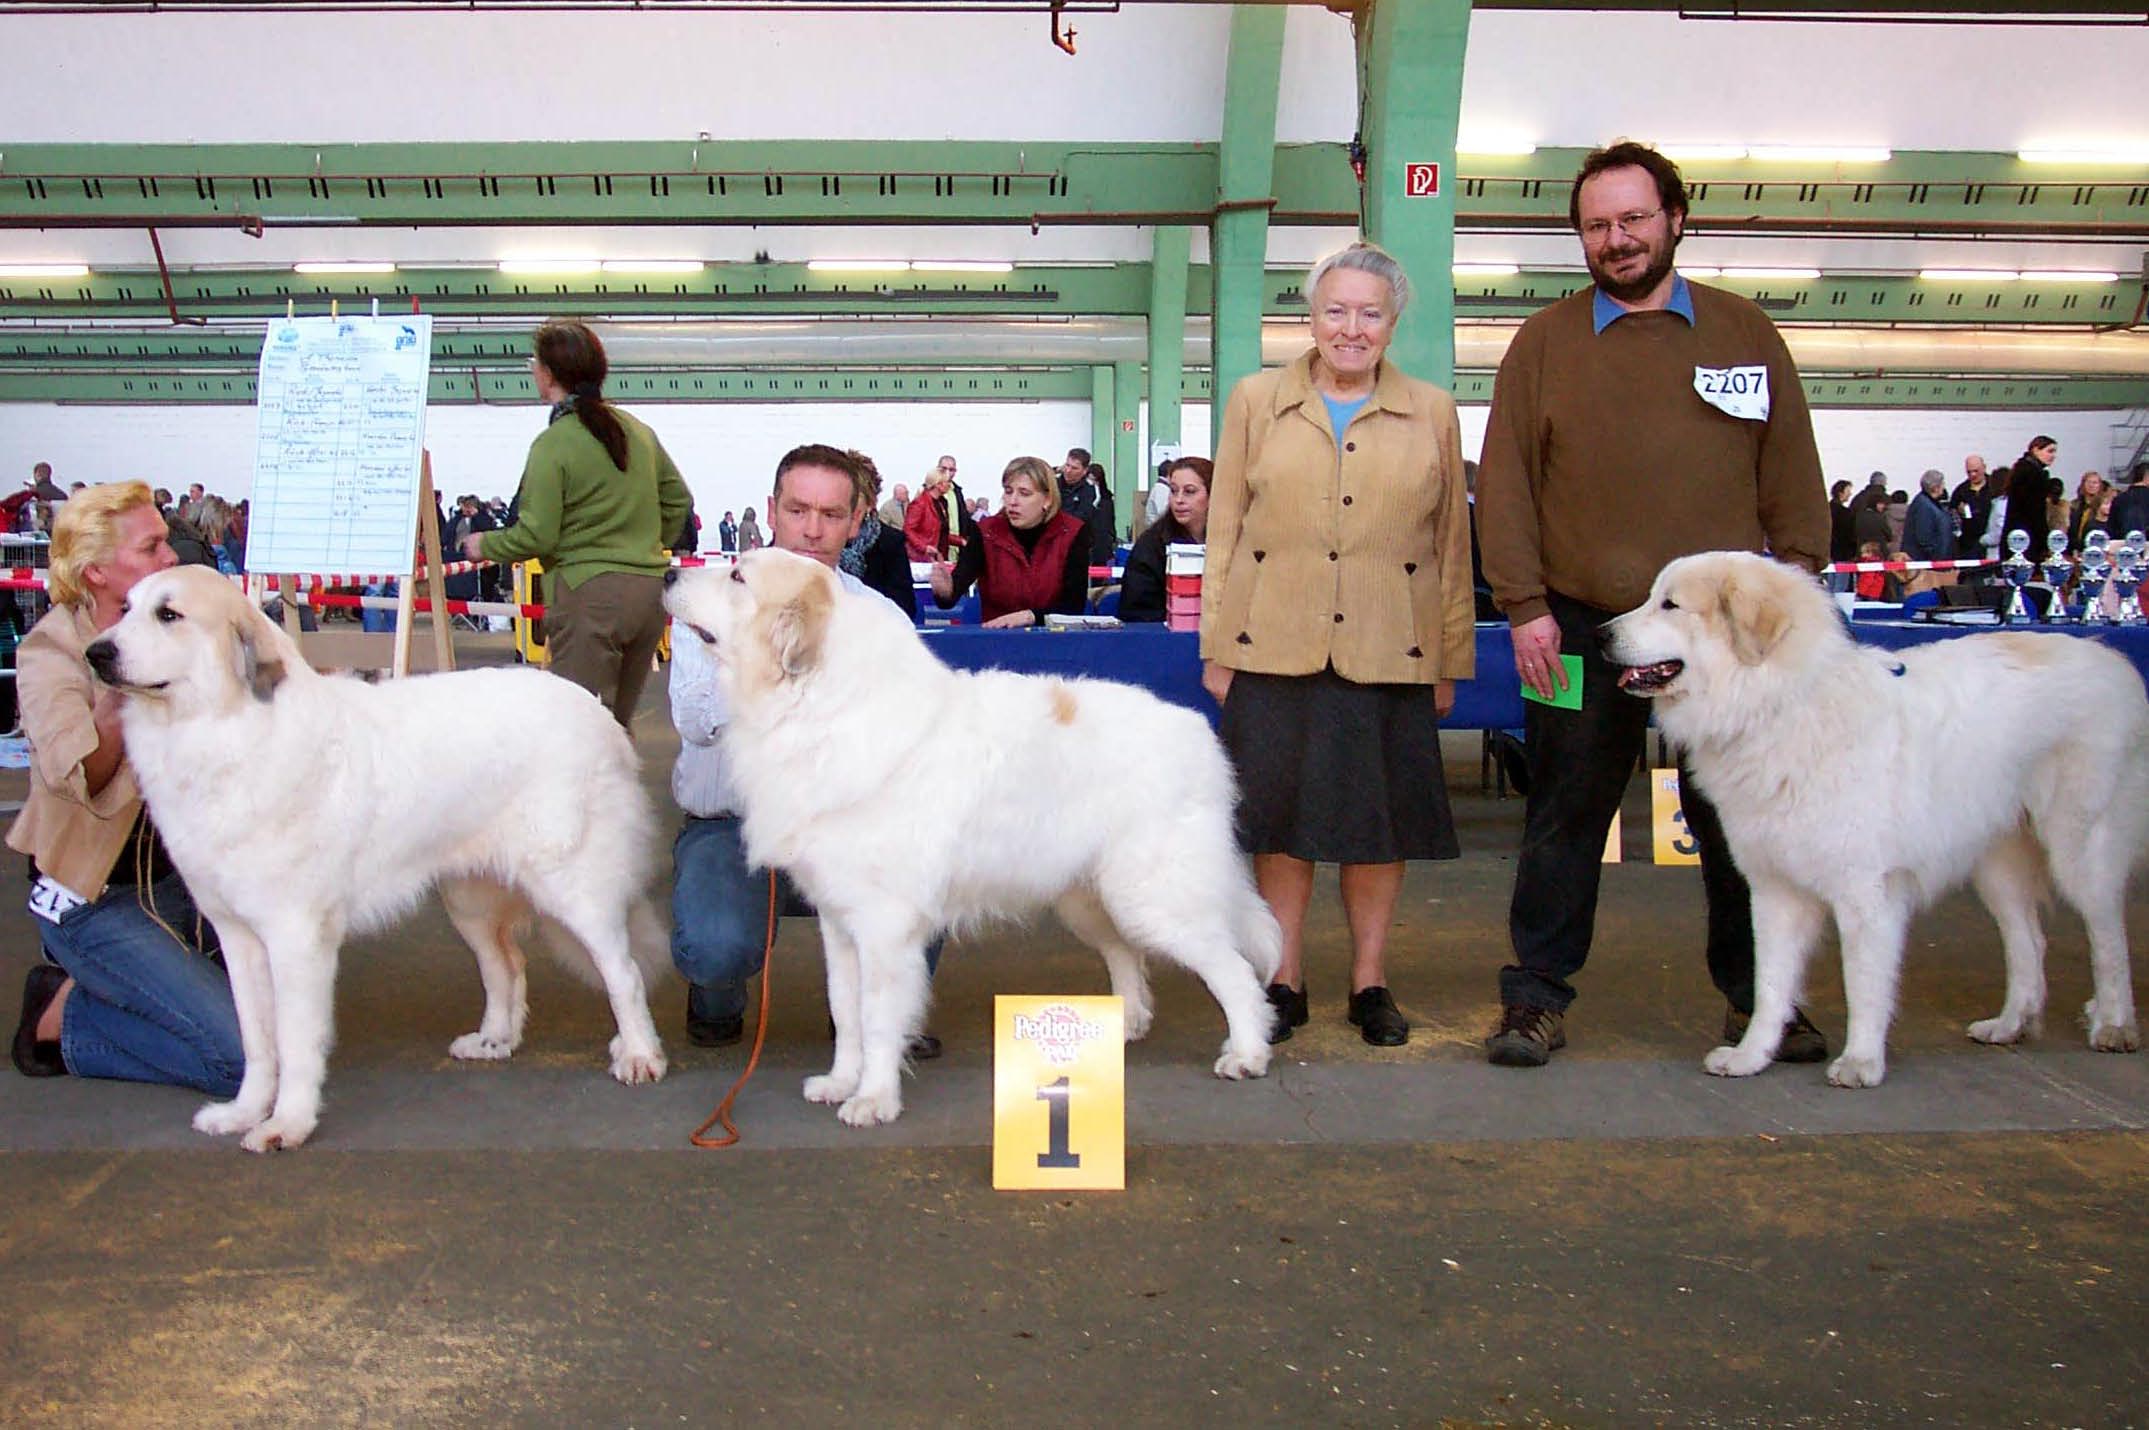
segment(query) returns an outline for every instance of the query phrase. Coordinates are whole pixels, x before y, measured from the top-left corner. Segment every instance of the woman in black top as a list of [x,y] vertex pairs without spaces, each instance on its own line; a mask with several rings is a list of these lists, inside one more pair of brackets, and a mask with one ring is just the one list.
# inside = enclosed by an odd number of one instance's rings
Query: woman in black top
[[1202,457],[1183,457],[1172,464],[1164,479],[1170,490],[1169,510],[1145,531],[1130,553],[1124,574],[1118,612],[1121,622],[1161,622],[1167,617],[1166,578],[1167,546],[1174,544],[1204,544],[1213,465]]

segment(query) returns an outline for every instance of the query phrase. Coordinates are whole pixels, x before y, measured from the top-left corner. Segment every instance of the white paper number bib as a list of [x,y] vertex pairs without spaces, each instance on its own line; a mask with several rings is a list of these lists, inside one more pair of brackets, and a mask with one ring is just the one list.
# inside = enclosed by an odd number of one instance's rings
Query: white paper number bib
[[1711,405],[1736,418],[1766,422],[1770,414],[1770,398],[1768,370],[1765,365],[1748,365],[1725,368],[1695,367],[1694,386],[1698,394]]

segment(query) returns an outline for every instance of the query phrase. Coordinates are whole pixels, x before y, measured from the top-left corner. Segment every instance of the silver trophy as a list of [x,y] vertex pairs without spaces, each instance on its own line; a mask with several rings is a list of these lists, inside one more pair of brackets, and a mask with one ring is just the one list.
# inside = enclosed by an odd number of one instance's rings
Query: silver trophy
[[2102,530],[2092,530],[2084,537],[2083,550],[2079,559],[2080,587],[2084,602],[2081,620],[2086,624],[2101,624],[2107,621],[2101,602],[2106,583],[2110,578],[2113,564],[2108,533]]
[[2145,552],[2149,552],[2149,540],[2141,530],[2129,530],[2119,550],[2113,582],[2120,598],[2117,619],[2121,625],[2143,624],[2144,615],[2136,595],[2143,581]]
[[2048,623],[2065,621],[2067,616],[2062,594],[2070,569],[2070,564],[2065,554],[2068,543],[2068,536],[2064,529],[2055,529],[2048,533],[2046,558],[2039,564],[2040,578],[2049,589],[2050,594],[2043,619]]
[[2026,554],[2032,541],[2027,531],[2017,529],[2007,533],[2005,540],[2010,554],[2001,566],[2001,575],[2012,588],[2012,594],[2000,617],[2001,624],[2011,624],[2018,618],[2029,620],[2031,616],[2023,591],[2032,578],[2035,568]]

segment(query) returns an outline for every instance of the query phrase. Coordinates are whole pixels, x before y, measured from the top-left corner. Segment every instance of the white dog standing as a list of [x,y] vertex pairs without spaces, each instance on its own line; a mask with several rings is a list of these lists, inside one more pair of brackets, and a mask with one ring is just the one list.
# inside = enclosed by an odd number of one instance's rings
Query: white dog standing
[[2092,638],[1991,632],[1891,653],[1856,644],[1828,596],[1805,574],[1750,554],[1714,553],[1674,560],[1659,575],[1645,604],[1605,627],[1605,649],[1631,693],[1655,699],[1658,727],[1685,750],[1690,767],[1721,813],[1730,848],[1752,887],[1756,950],[1756,1007],[1743,1041],[1708,1054],[1708,1072],[1746,1077],[1768,1067],[1826,916],[1838,923],[1849,1020],[1844,1054],[1827,1069],[1830,1082],[1851,1088],[1880,1084],[1910,916],[1969,877],[1998,922],[2006,949],[2007,991],[2002,1012],[1967,1029],[1978,1042],[2010,1043],[2039,1031],[2046,993],[2039,905],[2051,883],[2083,914],[2090,936],[2095,995],[2085,1010],[2090,1046],[2109,1052],[2139,1047],[2123,913],[2128,881],[2149,824],[2149,700],[2130,662]]
[[836,1044],[831,1071],[804,1084],[808,1100],[839,1103],[842,1121],[863,1126],[899,1116],[902,1046],[921,1025],[929,991],[922,946],[935,930],[1050,909],[1105,957],[1130,1040],[1146,1033],[1152,1017],[1142,951],[1158,953],[1195,971],[1224,1009],[1229,1033],[1213,1071],[1233,1079],[1266,1073],[1272,1012],[1262,988],[1280,960],[1281,932],[1256,891],[1232,831],[1235,789],[1227,758],[1203,719],[1132,686],[947,669],[885,600],[846,595],[824,565],[771,549],[745,556],[734,569],[681,572],[665,598],[672,615],[713,648],[732,718],[725,735],[749,855],[757,866],[784,869],[819,910]]
[[[603,980],[619,1030],[610,1048],[612,1075],[628,1084],[660,1079],[667,1066],[648,1009],[642,970],[668,966],[664,931],[643,898],[653,832],[630,741],[595,698],[543,671],[497,668],[372,684],[313,672],[291,641],[228,581],[205,568],[182,567],[145,578],[130,591],[126,615],[85,653],[100,677],[129,696],[121,713],[128,757],[172,860],[221,938],[240,1023],[246,1070],[234,1100],[205,1106],[193,1121],[202,1133],[242,1133],[250,1151],[299,1146],[315,1128],[333,1027],[332,988],[344,937],[389,926],[407,915],[436,883],[456,928],[477,955],[487,1003],[480,1028],[450,1044],[456,1058],[506,1059],[521,1042],[526,1012],[525,960],[516,940],[534,911],[574,936]],[[473,760],[474,741],[498,760]]]

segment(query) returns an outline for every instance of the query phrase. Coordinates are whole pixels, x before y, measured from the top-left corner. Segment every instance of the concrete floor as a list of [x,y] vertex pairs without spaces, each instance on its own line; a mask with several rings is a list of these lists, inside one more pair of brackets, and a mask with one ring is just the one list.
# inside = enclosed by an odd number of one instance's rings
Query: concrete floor
[[[1190,977],[1160,970],[1153,1037],[1130,1048],[1126,1192],[1001,1194],[989,1186],[990,1000],[995,992],[1102,992],[1103,969],[1056,926],[1000,930],[950,946],[932,1018],[948,1056],[917,1069],[900,1123],[852,1132],[796,1092],[827,1055],[813,924],[794,920],[779,939],[769,1052],[739,1103],[742,1148],[696,1152],[685,1141],[745,1061],[684,1043],[680,984],[656,992],[674,1072],[656,1088],[621,1089],[604,1076],[602,1001],[551,965],[533,964],[531,1038],[510,1065],[453,1065],[443,1050],[478,1014],[476,972],[437,910],[347,951],[326,1117],[307,1149],[260,1160],[186,1128],[196,1096],[167,1088],[0,1077],[0,1424],[704,1424],[751,1417],[781,1424],[1219,1424],[2132,1425],[2149,1416],[2148,1059],[2089,1054],[2070,1016],[2088,994],[2081,925],[2053,916],[2051,1033],[2025,1051],[1976,1048],[1960,1029],[1999,1005],[1998,938],[1973,900],[1956,897],[1918,922],[1888,1083],[1865,1093],[1830,1090],[1811,1066],[1725,1083],[1698,1071],[1722,1015],[1702,968],[1696,874],[1631,862],[1608,872],[1596,951],[1554,1066],[1524,1073],[1483,1065],[1521,805],[1478,793],[1474,737],[1449,748],[1465,858],[1410,871],[1390,979],[1418,1031],[1403,1050],[1368,1049],[1342,1021],[1346,942],[1330,879],[1312,912],[1314,1017],[1263,1082],[1227,1086],[1207,1077],[1221,1019]],[[637,732],[659,793],[672,741],[654,691]],[[1818,971],[1814,1015],[1838,1039],[1843,1014],[1831,955]],[[0,959],[9,999],[33,953],[22,913]],[[1630,830],[1647,812],[1639,780],[1627,809]]]

